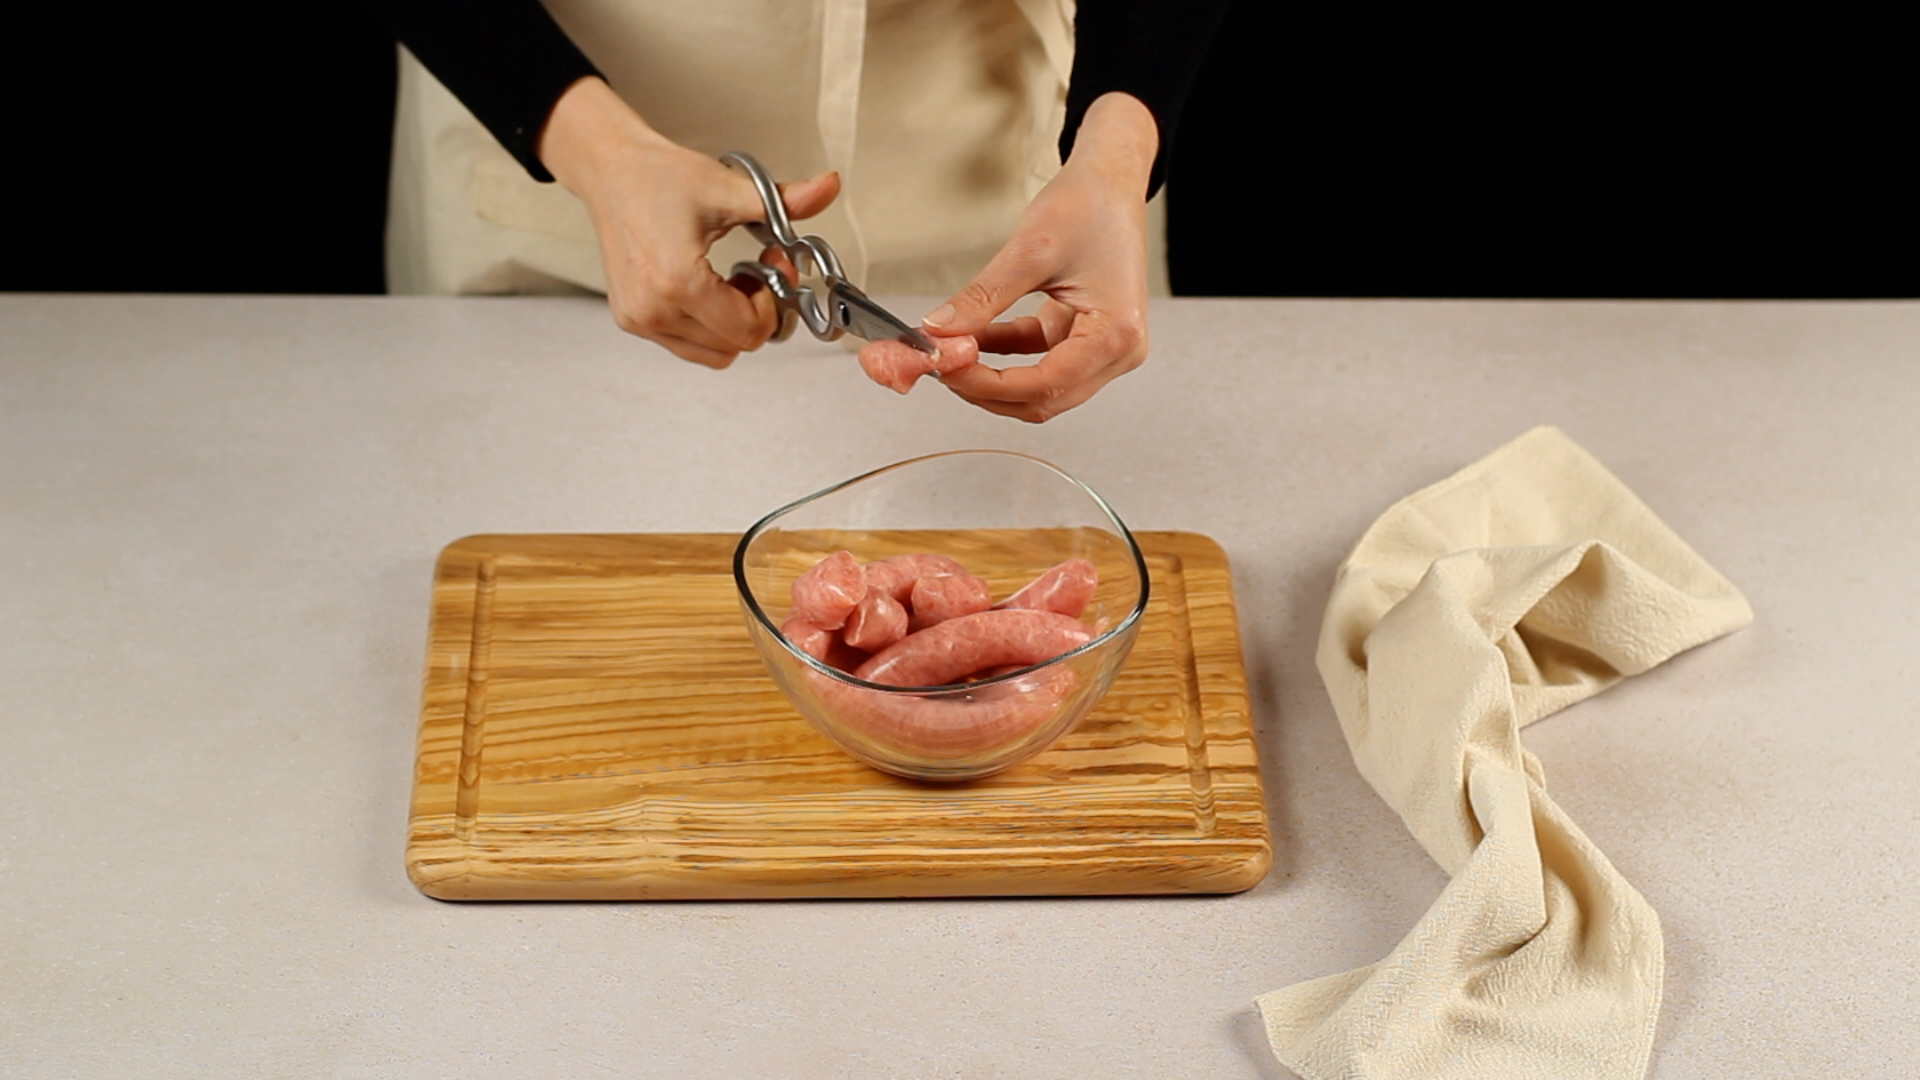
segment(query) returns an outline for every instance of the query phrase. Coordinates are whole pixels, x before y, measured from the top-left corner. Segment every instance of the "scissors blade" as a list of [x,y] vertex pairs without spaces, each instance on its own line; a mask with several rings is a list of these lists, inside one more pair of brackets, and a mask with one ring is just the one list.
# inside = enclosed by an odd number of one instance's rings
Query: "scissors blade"
[[938,348],[930,338],[919,329],[905,322],[868,297],[858,288],[844,281],[835,281],[830,289],[831,317],[834,324],[848,333],[868,341],[893,340],[902,342],[929,355],[938,355]]

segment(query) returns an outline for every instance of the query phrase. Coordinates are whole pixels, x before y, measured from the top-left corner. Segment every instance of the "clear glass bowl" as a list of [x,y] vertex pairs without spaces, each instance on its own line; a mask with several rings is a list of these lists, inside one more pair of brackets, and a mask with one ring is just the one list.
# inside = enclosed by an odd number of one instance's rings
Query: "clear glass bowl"
[[[735,552],[734,574],[751,639],[783,693],[814,726],[855,757],[887,772],[920,780],[962,780],[995,773],[1040,752],[1073,728],[1105,693],[1130,651],[1149,595],[1145,561],[1131,534],[1103,499],[1084,484],[1040,458],[999,450],[961,450],[911,459],[853,478],[773,511],[745,533]],[[793,580],[826,556],[845,549],[864,563],[892,555],[927,552],[950,556],[990,584],[996,602],[1062,561],[1079,558],[1095,564],[1099,584],[1082,618],[1094,635],[1085,645],[1040,664],[959,685],[906,689],[862,680],[812,657],[784,637],[778,628],[791,611]]]

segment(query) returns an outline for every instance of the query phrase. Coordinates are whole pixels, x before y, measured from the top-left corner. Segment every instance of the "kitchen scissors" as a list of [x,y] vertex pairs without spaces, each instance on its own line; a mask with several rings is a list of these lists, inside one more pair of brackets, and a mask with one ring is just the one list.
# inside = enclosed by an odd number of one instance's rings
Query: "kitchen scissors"
[[818,278],[824,289],[825,301],[812,285],[791,283],[778,269],[760,261],[736,262],[729,273],[734,277],[747,276],[765,285],[774,296],[781,323],[771,340],[785,341],[802,322],[817,339],[833,341],[848,333],[868,341],[897,340],[930,355],[938,355],[938,349],[929,337],[882,307],[847,279],[833,248],[818,235],[799,236],[794,230],[778,188],[767,170],[750,154],[735,151],[722,155],[721,162],[745,173],[753,183],[766,209],[766,222],[749,222],[746,227],[764,247],[777,248],[788,258],[804,280]]

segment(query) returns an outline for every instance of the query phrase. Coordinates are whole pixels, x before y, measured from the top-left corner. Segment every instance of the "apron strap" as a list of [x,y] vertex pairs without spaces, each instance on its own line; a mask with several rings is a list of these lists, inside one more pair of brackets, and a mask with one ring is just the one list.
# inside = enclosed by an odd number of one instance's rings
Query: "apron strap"
[[1066,85],[1070,76],[1074,52],[1073,25],[1076,7],[1074,0],[1016,0],[1017,5],[1038,36],[1047,57],[1062,87]]
[[1016,5],[1040,41],[1050,73],[1028,69],[1029,137],[1027,151],[1027,195],[1030,200],[1060,168],[1057,147],[1058,136],[1065,122],[1065,101],[1075,52],[1074,21],[1077,8],[1076,0],[1015,0]]
[[[844,184],[850,183],[856,145],[863,64],[867,32],[867,0],[823,0],[817,122],[829,168],[839,171]],[[865,282],[868,257],[862,233],[850,199],[844,193],[836,202],[843,210],[852,235],[854,251],[839,251],[851,279]]]

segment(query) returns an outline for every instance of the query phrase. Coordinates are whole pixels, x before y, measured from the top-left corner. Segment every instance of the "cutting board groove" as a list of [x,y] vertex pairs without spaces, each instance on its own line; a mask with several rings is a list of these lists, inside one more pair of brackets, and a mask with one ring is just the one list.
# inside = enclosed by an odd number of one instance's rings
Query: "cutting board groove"
[[[703,534],[475,536],[449,545],[437,565],[406,867],[423,892],[446,899],[649,899],[1223,892],[1251,887],[1272,861],[1228,567],[1219,546],[1197,533],[1138,533],[1154,588],[1132,656],[1109,693],[1079,727],[1046,752],[999,775],[961,784],[916,783],[877,772],[848,757],[804,722],[773,686],[746,634],[732,578],[733,535]],[[985,534],[948,538],[992,551],[1005,540]],[[925,533],[900,535],[900,550],[929,547]]]

